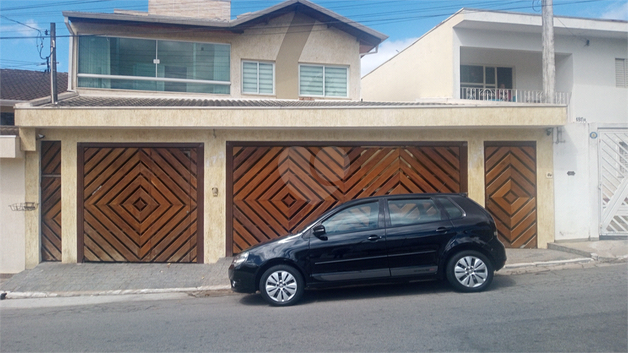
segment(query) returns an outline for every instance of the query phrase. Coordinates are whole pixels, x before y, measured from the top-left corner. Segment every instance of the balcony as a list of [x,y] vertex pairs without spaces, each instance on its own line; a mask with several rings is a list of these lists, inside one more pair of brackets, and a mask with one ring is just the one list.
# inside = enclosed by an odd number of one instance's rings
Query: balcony
[[553,103],[548,99],[542,91],[532,90],[504,89],[484,88],[477,88],[461,87],[460,99],[469,100],[494,101],[522,103],[533,103],[565,105],[569,105],[570,93],[564,92],[555,92]]

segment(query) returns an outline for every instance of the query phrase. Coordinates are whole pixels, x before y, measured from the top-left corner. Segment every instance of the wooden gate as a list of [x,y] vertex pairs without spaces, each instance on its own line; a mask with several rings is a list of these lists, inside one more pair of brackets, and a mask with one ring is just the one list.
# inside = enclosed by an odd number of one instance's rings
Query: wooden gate
[[61,261],[61,252],[62,254],[61,241],[61,141],[41,141],[41,154],[40,163],[41,179],[40,183],[41,195],[41,257],[42,261]]
[[526,143],[509,142],[499,143],[494,143],[485,142],[485,159],[486,207],[495,219],[500,239],[506,247],[519,248],[537,248],[537,217],[536,194],[536,150],[534,142]]
[[318,146],[299,143],[287,145],[228,142],[227,154],[230,158],[227,168],[232,172],[228,179],[227,232],[227,254],[237,253],[260,242],[298,231],[329,209],[343,202],[357,198],[389,194],[440,192],[463,192],[467,190],[467,148],[465,143],[438,143],[415,145],[400,144],[393,146],[376,146],[352,145]]
[[79,216],[79,258],[85,261],[112,262],[202,262],[202,219],[197,216],[202,213],[202,196],[203,150],[201,145],[138,145],[134,146],[79,144],[79,199],[81,212]]

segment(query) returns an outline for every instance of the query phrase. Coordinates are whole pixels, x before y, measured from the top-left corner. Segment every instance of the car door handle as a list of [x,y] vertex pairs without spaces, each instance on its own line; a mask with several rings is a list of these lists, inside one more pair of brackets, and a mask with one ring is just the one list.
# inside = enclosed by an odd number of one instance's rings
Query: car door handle
[[448,227],[440,227],[435,230],[438,232],[446,232],[450,230],[450,228]]
[[368,237],[368,240],[373,241],[375,241],[381,239],[381,237],[377,235],[372,235]]

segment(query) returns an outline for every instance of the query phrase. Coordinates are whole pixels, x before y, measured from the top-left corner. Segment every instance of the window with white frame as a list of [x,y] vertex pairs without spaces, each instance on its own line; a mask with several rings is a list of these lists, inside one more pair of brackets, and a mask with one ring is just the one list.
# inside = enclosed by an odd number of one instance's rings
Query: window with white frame
[[189,92],[223,94],[230,94],[230,44],[205,43],[97,36],[80,36],[78,46],[78,87],[159,91]]
[[322,97],[348,97],[348,67],[316,65],[307,65],[303,64],[299,66],[299,96]]
[[266,62],[246,61],[242,61],[242,76],[243,80],[242,85],[242,92],[246,94],[261,94],[274,95],[274,64]]
[[618,58],[616,58],[615,61],[616,84],[617,87],[621,87],[626,88],[628,87],[628,63],[626,59]]

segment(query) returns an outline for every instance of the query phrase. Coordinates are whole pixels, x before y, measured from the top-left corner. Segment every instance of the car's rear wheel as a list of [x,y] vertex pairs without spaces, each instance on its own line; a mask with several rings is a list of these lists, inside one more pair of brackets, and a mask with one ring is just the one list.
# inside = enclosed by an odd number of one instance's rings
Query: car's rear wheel
[[286,306],[294,304],[302,297],[304,290],[304,281],[299,271],[293,267],[288,265],[276,265],[265,271],[260,280],[259,288],[262,296],[269,304],[277,306]]
[[482,291],[488,287],[492,281],[494,273],[493,265],[488,258],[478,251],[466,250],[455,254],[448,262],[446,272],[448,281],[456,290],[464,292],[478,292]]

